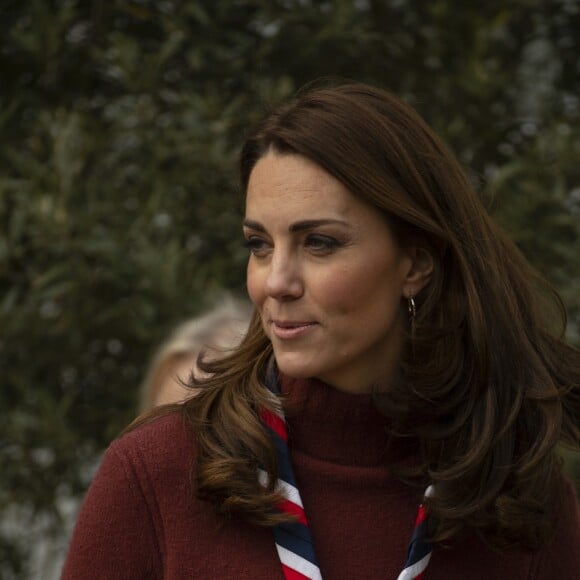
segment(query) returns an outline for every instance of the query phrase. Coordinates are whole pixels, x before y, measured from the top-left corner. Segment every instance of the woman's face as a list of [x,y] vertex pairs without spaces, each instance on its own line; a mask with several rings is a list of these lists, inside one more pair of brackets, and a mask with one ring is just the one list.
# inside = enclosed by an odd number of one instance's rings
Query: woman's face
[[385,386],[399,356],[401,333],[406,317],[402,299],[408,290],[406,286],[413,261],[396,243],[386,221],[379,211],[352,195],[343,184],[313,162],[299,155],[278,154],[270,151],[254,166],[248,185],[244,234],[251,252],[247,272],[247,284],[250,297],[261,315],[264,330],[272,343],[279,370],[292,377],[316,377],[342,390],[355,393],[369,392],[374,384]]

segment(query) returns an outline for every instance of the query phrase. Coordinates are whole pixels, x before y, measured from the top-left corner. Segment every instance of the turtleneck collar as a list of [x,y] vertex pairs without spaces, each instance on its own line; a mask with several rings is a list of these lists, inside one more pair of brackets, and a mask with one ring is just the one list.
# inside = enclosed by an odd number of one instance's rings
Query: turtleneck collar
[[401,459],[401,446],[396,450],[388,448],[389,438],[389,420],[377,410],[370,394],[353,394],[342,392],[317,379],[294,379],[281,375],[280,380],[280,387],[284,400],[284,408],[289,429],[290,445],[296,450],[325,461],[346,465],[374,466],[380,464],[385,465],[396,459]]

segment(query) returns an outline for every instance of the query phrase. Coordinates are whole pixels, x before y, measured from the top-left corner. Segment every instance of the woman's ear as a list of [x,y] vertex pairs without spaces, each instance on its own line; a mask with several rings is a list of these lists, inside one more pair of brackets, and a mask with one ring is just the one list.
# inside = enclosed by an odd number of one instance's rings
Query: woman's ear
[[414,297],[428,284],[432,276],[434,268],[434,259],[432,253],[424,247],[418,246],[411,246],[406,251],[407,255],[411,258],[411,265],[404,282],[403,289],[403,293],[406,298]]

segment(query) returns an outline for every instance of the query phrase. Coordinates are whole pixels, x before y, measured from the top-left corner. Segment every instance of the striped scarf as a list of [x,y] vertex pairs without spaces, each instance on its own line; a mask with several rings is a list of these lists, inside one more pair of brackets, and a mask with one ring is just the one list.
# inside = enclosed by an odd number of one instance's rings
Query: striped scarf
[[[266,386],[276,397],[276,411],[262,410],[261,417],[266,426],[277,453],[279,476],[275,487],[285,499],[277,507],[280,511],[293,515],[296,521],[279,524],[273,528],[275,542],[285,579],[290,580],[322,580],[322,576],[317,562],[313,543],[304,508],[296,483],[288,447],[288,432],[283,410],[278,398],[279,388],[274,365],[270,365],[266,378]],[[396,580],[422,580],[431,556],[431,546],[424,540],[427,530],[427,514],[422,503],[418,509],[414,528],[403,569]],[[262,485],[268,486],[268,474],[260,469],[258,475]],[[430,485],[425,492],[425,497],[431,496],[434,488]]]

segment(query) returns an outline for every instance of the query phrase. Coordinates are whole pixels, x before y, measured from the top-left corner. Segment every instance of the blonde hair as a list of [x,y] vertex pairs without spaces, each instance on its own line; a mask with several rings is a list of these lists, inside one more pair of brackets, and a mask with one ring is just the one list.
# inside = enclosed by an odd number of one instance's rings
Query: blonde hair
[[[185,357],[193,359],[203,353],[212,358],[219,358],[238,345],[245,334],[250,320],[251,312],[251,305],[244,300],[236,299],[228,296],[218,303],[215,307],[199,316],[179,324],[159,347],[153,357],[141,386],[138,407],[139,413],[147,412],[157,406],[156,401],[164,385],[164,381]],[[199,372],[197,362],[192,364],[192,373]],[[183,385],[185,394],[186,385],[175,375],[176,382]]]

